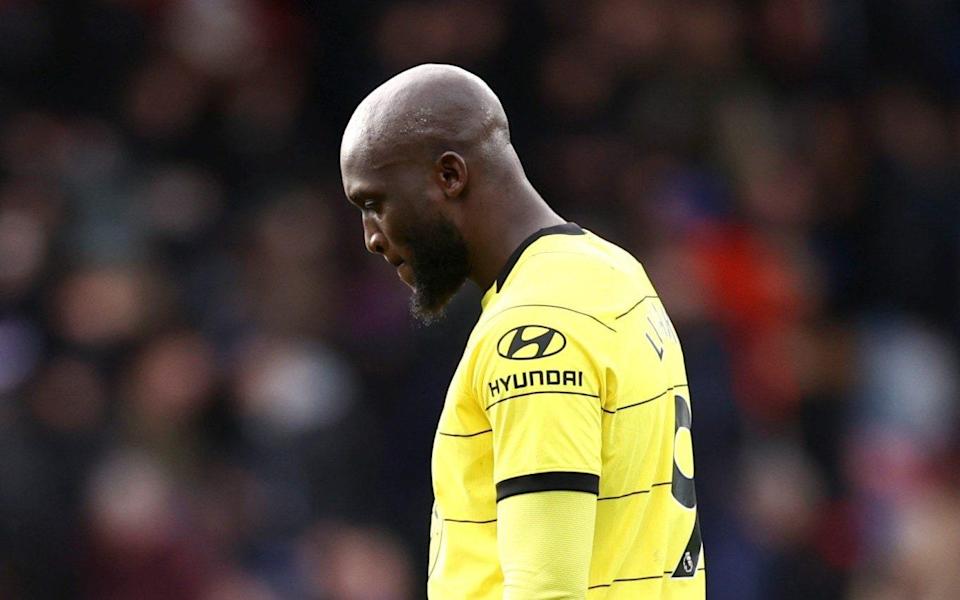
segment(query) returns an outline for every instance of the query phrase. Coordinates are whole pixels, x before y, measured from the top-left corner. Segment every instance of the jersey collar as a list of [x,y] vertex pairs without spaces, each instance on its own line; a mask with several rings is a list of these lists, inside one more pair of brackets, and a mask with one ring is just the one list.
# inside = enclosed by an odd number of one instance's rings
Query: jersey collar
[[549,235],[582,235],[586,233],[580,226],[572,222],[562,224],[540,229],[529,236],[513,251],[499,273],[495,283],[495,291],[499,293],[507,278],[525,250],[540,238]]

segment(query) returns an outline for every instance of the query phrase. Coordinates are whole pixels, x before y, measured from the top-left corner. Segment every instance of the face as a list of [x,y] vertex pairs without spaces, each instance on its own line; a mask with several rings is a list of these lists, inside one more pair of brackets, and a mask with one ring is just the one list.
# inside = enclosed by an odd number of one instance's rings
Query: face
[[381,255],[397,269],[399,277],[412,289],[411,312],[421,322],[430,323],[442,316],[443,309],[469,275],[468,251],[460,231],[440,210],[438,203],[443,202],[443,194],[434,190],[428,167],[407,162],[372,168],[367,166],[371,161],[345,160],[342,165],[344,187],[350,201],[361,210],[365,241],[368,250]]

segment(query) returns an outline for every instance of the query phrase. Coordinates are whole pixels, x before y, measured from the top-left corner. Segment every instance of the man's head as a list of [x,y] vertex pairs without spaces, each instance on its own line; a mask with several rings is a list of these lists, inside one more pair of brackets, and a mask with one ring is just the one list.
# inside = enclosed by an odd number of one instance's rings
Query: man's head
[[400,73],[377,88],[358,105],[343,134],[340,158],[344,189],[349,200],[361,209],[366,247],[396,266],[402,279],[413,289],[413,314],[426,322],[438,316],[448,301],[470,275],[472,267],[468,241],[471,213],[476,215],[485,189],[496,185],[500,164],[510,143],[506,116],[497,97],[481,79],[453,65],[421,65]]

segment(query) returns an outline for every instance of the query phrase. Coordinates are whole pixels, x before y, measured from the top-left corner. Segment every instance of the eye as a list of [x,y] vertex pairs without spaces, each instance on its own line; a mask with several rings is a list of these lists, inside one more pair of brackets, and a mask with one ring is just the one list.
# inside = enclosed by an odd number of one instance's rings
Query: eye
[[362,210],[367,211],[378,212],[381,204],[379,200],[375,199],[365,199],[361,204]]

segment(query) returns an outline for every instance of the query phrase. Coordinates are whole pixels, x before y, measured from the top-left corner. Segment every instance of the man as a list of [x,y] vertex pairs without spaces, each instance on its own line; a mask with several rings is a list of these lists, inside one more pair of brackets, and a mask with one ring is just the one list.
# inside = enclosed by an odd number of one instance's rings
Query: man
[[506,115],[496,95],[482,80],[458,67],[422,64],[390,79],[361,102],[347,125],[341,145],[341,169],[346,196],[361,210],[366,247],[385,258],[413,291],[412,312],[424,321],[432,321],[467,278],[484,289],[483,308],[449,388],[435,438],[432,464],[435,499],[431,530],[428,589],[430,599],[685,599],[704,598],[704,561],[694,493],[690,402],[679,340],[641,265],[628,253],[553,213],[527,179],[510,140]]

